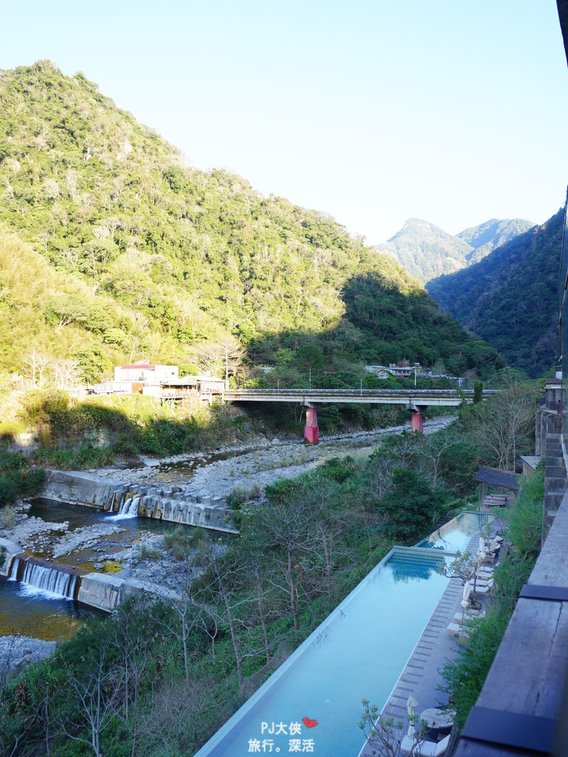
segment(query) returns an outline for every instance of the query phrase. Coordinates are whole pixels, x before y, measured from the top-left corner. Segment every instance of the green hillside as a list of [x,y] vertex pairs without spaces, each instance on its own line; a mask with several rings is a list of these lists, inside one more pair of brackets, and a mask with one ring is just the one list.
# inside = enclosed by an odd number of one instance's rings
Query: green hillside
[[[104,377],[113,363],[145,356],[157,361],[179,363],[188,370],[213,365],[220,345],[244,346],[250,361],[314,367],[329,377],[357,362],[394,360],[403,356],[428,363],[442,356],[451,371],[496,365],[500,358],[485,345],[473,341],[435,305],[418,282],[409,277],[390,256],[378,255],[329,217],[294,206],[283,198],[261,196],[242,178],[217,170],[202,172],[186,166],[177,150],[116,106],[81,74],[67,78],[47,61],[0,73],[0,164],[1,200],[0,275],[4,278],[2,306],[7,316],[0,328],[0,370],[22,372],[31,349],[47,352],[54,358],[79,360],[84,379]],[[27,263],[14,265],[14,256]]]
[[563,209],[541,226],[537,226],[497,249],[480,262],[452,275],[442,277],[428,283],[428,291],[443,307],[466,327],[494,346],[514,366],[525,370],[532,376],[539,376],[554,365],[557,355],[557,336],[558,286],[563,220]]

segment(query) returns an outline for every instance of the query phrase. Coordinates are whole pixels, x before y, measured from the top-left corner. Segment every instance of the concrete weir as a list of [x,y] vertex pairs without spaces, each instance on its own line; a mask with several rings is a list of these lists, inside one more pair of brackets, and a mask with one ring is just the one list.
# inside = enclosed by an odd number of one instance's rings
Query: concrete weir
[[103,481],[86,473],[51,470],[46,472],[46,482],[42,495],[47,498],[92,507],[128,517],[140,516],[169,522],[201,527],[221,532],[238,533],[232,522],[233,513],[223,500],[216,502],[200,502],[183,497],[172,489],[134,485],[126,485],[118,481]]
[[[108,612],[112,612],[121,604],[136,593],[145,592],[155,593],[155,589],[135,579],[122,579],[117,576],[99,573],[87,573],[64,564],[44,560],[27,555],[19,544],[5,539],[0,539],[1,557],[0,562],[0,575],[34,588]],[[173,593],[163,590],[160,596],[173,597]]]
[[[223,500],[217,503],[189,501],[174,490],[123,484],[118,481],[104,481],[86,473],[53,471],[47,471],[45,486],[41,494],[46,498],[103,510],[124,518],[144,517],[237,534],[232,522],[232,513]],[[130,597],[142,591],[172,599],[178,598],[174,592],[150,583],[103,573],[87,573],[64,564],[41,559],[27,554],[19,543],[0,537],[0,575],[36,590],[93,607],[111,613]]]
[[82,576],[77,596],[77,601],[104,611],[111,612],[132,595],[145,590],[144,583],[131,579],[126,580],[108,574],[90,573]]
[[12,563],[15,556],[20,554],[23,550],[19,544],[11,540],[4,538],[0,538],[0,576],[9,576]]

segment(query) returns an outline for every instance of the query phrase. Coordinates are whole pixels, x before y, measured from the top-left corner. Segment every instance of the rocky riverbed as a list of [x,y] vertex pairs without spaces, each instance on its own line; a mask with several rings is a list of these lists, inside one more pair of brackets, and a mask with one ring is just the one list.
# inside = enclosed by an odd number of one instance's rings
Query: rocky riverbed
[[[305,446],[297,441],[274,439],[260,443],[253,449],[248,446],[231,446],[223,447],[207,455],[203,453],[182,455],[161,460],[147,459],[144,467],[127,469],[110,468],[88,471],[94,476],[101,479],[153,486],[169,486],[193,499],[212,498],[225,498],[237,488],[247,490],[254,487],[262,490],[279,479],[295,477],[333,457],[350,455],[361,456],[371,453],[384,435],[400,433],[410,428],[408,424],[375,431],[322,437],[319,446]],[[454,420],[454,416],[441,416],[424,423],[424,434],[432,433],[448,425]],[[211,457],[222,458],[208,462]]]
[[20,672],[31,663],[39,662],[52,654],[55,649],[56,643],[52,641],[46,641],[24,636],[10,635],[8,636],[0,636],[0,690],[11,676]]
[[[401,433],[410,427],[405,425],[377,431],[324,437],[318,446],[307,447],[297,441],[263,440],[254,446],[228,446],[209,453],[183,455],[163,460],[147,459],[140,468],[109,468],[87,471],[89,477],[98,480],[169,488],[179,495],[194,499],[224,499],[234,491],[261,493],[269,485],[282,478],[293,478],[333,457],[369,455],[386,434]],[[30,552],[88,569],[119,571],[121,575],[175,591],[191,578],[181,561],[174,562],[171,552],[164,547],[164,534],[140,528],[134,531],[122,521],[100,515],[95,523],[72,528],[68,521],[56,522],[27,515],[28,504],[17,509],[14,523],[9,527],[0,528],[0,535],[15,541]],[[424,433],[432,433],[452,423],[453,416],[441,416],[425,423]],[[211,538],[223,541],[211,532]]]

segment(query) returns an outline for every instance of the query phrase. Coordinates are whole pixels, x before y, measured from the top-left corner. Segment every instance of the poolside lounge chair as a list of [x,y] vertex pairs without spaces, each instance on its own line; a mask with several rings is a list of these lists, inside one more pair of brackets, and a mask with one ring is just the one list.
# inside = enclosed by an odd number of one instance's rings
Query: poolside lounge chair
[[447,629],[450,636],[455,637],[459,639],[466,639],[469,633],[469,629],[465,626],[460,623],[453,622],[448,624]]
[[[407,734],[403,739],[401,743],[401,750],[404,754],[408,754],[412,751],[413,754],[421,757],[442,757],[445,753],[448,747],[450,739],[450,734],[440,741],[436,742],[416,738],[414,729],[411,725]],[[409,734],[412,729],[412,735]]]
[[473,580],[471,583],[472,588],[476,593],[478,589],[492,586],[494,582],[492,579],[486,580],[481,579],[477,578],[475,582]]
[[482,572],[476,571],[474,575],[469,580],[472,584],[475,577],[477,582],[486,582],[493,579],[494,575],[493,572],[489,573],[484,571]]
[[490,593],[494,584],[492,580],[488,582],[480,585],[479,583],[474,590],[474,594],[483,595]]
[[461,624],[473,619],[477,618],[481,618],[485,616],[485,611],[475,610],[472,607],[464,611],[459,611],[454,614],[453,622],[456,623]]

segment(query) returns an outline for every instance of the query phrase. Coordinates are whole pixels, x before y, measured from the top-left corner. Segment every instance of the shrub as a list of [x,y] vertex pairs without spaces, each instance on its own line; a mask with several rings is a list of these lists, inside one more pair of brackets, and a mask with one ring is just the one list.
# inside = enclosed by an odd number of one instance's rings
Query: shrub
[[139,549],[137,555],[138,560],[142,561],[147,559],[151,560],[154,559],[158,559],[162,553],[159,549],[150,547],[146,544],[142,544]]
[[257,484],[256,484],[247,489],[243,487],[236,487],[231,491],[227,497],[227,504],[233,509],[238,511],[245,504],[254,500],[261,499],[263,489]]
[[14,509],[9,506],[4,506],[0,511],[0,526],[4,528],[13,528],[15,521],[15,514]]
[[322,467],[322,472],[338,483],[344,483],[353,474],[356,469],[355,463],[352,457],[349,456],[344,458],[333,458],[327,461]]
[[28,467],[28,462],[24,456],[18,453],[11,453],[5,448],[0,448],[0,506],[11,504],[20,496],[31,496],[39,493],[43,485],[44,479],[44,472],[40,469],[33,469]]
[[508,525],[510,537],[518,553],[528,557],[537,555],[541,547],[544,489],[544,479],[543,466],[539,466],[534,475],[522,477],[522,490],[517,500],[511,509],[505,512],[505,517]]
[[175,559],[181,560],[187,559],[193,551],[202,549],[204,544],[209,544],[209,537],[205,529],[180,526],[164,536],[164,544],[166,548],[171,550]]
[[459,727],[463,727],[471,708],[475,704],[506,628],[509,617],[508,613],[496,611],[489,611],[485,618],[471,621],[470,626],[470,633],[466,645],[461,648],[458,658],[445,666],[441,671],[446,684],[444,689],[449,692],[452,703],[456,711],[455,722]]
[[37,461],[49,466],[64,469],[71,470],[101,467],[112,463],[114,459],[114,453],[110,447],[96,447],[90,444],[83,444],[77,447],[58,449],[53,449],[47,446],[43,445],[38,449],[35,456]]

